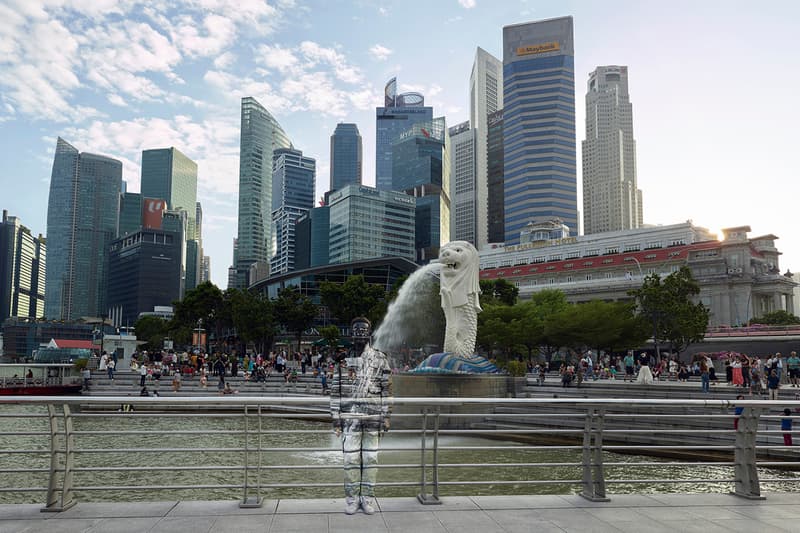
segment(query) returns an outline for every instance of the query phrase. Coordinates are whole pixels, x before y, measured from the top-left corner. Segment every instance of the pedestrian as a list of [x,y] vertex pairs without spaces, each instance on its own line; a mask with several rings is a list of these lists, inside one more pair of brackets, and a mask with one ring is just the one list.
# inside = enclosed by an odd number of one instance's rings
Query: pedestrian
[[788,407],[783,410],[784,418],[781,419],[781,429],[784,433],[783,434],[784,446],[793,446],[792,437],[792,422],[791,411]]
[[[738,430],[739,419],[742,414],[744,410],[743,406],[737,404],[733,411],[735,416],[734,421],[734,430]],[[737,395],[736,400],[744,400],[744,396],[741,394]]]
[[767,386],[769,394],[769,400],[778,400],[778,395],[780,384],[780,379],[776,369],[771,369],[769,376],[767,380]]
[[700,366],[701,388],[702,392],[709,393],[709,389],[710,377],[709,369],[705,359],[700,360]]
[[637,377],[636,383],[649,385],[654,383],[654,378],[652,373],[649,367],[649,357],[646,352],[642,352],[639,358],[640,368],[639,373]]
[[148,372],[147,365],[145,365],[143,361],[139,368],[140,380],[140,387],[144,387],[146,378]]
[[800,384],[800,359],[795,351],[791,351],[789,358],[786,360],[789,378],[790,383],[792,387],[798,387]]
[[744,383],[744,379],[742,373],[742,364],[738,356],[730,363],[730,368],[732,372],[732,384],[738,388],[742,387]]
[[623,359],[623,363],[625,371],[624,381],[634,381],[634,367],[635,366],[633,352],[629,350],[627,354]]
[[173,376],[172,385],[173,391],[176,392],[180,390],[181,386],[181,373],[180,369],[176,369]]
[[114,378],[114,374],[116,365],[116,361],[113,359],[109,359],[107,363],[107,374],[109,379],[113,382]]

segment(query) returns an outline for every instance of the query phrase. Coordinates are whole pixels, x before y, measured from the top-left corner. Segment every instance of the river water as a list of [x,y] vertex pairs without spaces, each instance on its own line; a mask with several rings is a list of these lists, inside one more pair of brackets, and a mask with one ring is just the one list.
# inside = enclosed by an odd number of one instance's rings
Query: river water
[[[76,435],[77,448],[109,451],[76,453],[76,467],[131,467],[124,472],[76,471],[74,481],[77,487],[137,487],[163,485],[193,487],[189,489],[101,490],[76,490],[79,501],[133,501],[238,499],[243,495],[241,489],[195,488],[201,485],[241,484],[243,479],[242,470],[180,471],[179,466],[235,466],[243,463],[243,453],[234,451],[196,451],[202,448],[242,448],[242,436],[227,432],[243,430],[243,419],[237,415],[192,417],[172,416],[143,418],[112,414],[104,417],[75,418],[75,431],[104,431],[112,434]],[[317,451],[280,451],[262,452],[262,466],[283,465],[287,468],[262,471],[261,482],[265,484],[332,483],[332,487],[301,487],[261,488],[261,496],[268,498],[321,498],[342,496],[340,440],[332,434],[328,423],[286,418],[262,418],[262,429],[274,432],[263,434],[262,447],[325,449]],[[579,480],[582,472],[577,466],[549,466],[545,467],[475,467],[441,468],[440,481],[487,480],[512,482],[503,484],[440,487],[440,495],[473,494],[558,494],[578,493],[579,485],[530,485],[519,482],[538,479]],[[0,473],[0,487],[46,487],[49,453],[9,454],[9,450],[49,450],[49,436],[11,436],[11,432],[39,432],[48,430],[46,418],[27,416],[23,418],[0,418],[0,470],[20,468],[42,468],[44,473]],[[605,462],[623,462],[624,466],[605,468],[606,479],[729,479],[733,477],[732,467],[702,465],[650,467],[638,463],[660,461],[650,457],[605,453]],[[440,451],[440,463],[546,463],[575,463],[580,461],[580,450],[517,450],[492,450]],[[420,464],[420,437],[390,432],[382,441],[381,465]],[[702,484],[691,482],[654,484],[607,484],[608,493],[726,492],[732,489],[732,483]],[[378,482],[420,482],[420,472],[418,468],[381,468]],[[516,443],[476,438],[442,437],[439,446],[520,446]],[[0,503],[43,503],[44,492],[0,492]],[[381,486],[377,490],[379,496],[416,496],[419,486]],[[0,406],[0,413],[45,414],[44,408],[33,406]],[[797,491],[795,481],[762,483],[763,491]],[[770,469],[759,469],[763,478],[793,478],[796,473]],[[121,435],[116,431],[164,431],[159,435]],[[200,431],[200,434],[182,435],[178,431]],[[149,450],[166,448],[184,450],[153,452]],[[150,466],[164,468],[157,471],[143,470]],[[251,436],[250,446],[256,446],[256,439]],[[255,454],[251,454],[251,464],[256,461]]]

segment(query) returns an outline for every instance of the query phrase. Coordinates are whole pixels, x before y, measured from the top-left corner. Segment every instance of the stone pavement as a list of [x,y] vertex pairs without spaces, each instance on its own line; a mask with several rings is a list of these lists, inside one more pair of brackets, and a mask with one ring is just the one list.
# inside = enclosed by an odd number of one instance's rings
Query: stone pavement
[[40,505],[0,505],[0,533],[69,532],[141,532],[196,533],[219,532],[247,533],[252,532],[382,532],[393,531],[413,533],[437,532],[480,533],[503,532],[660,532],[693,531],[705,533],[748,532],[800,532],[800,493],[775,493],[760,501],[750,501],[726,494],[611,495],[611,502],[597,503],[572,495],[445,497],[441,506],[423,506],[413,498],[387,498],[378,500],[381,511],[372,516],[360,514],[348,516],[343,513],[343,499],[287,500],[267,500],[259,509],[240,509],[235,501],[194,501],[81,503],[62,513],[42,513]]

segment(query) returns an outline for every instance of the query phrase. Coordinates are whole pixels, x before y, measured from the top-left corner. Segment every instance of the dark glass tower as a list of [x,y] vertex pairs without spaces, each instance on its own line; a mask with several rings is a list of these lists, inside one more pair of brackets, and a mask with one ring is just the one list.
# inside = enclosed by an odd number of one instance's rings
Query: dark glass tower
[[314,159],[303,156],[302,151],[288,148],[274,150],[274,160],[272,182],[272,201],[273,209],[272,213],[273,237],[275,241],[270,266],[270,275],[282,274],[295,269],[295,224],[298,218],[313,208],[315,184],[316,163]]
[[116,159],[88,153],[81,153],[63,139],[58,138],[51,177],[47,224],[48,254],[45,297],[45,313],[48,319],[74,320],[83,317],[98,317],[106,314],[105,298],[107,278],[107,250],[110,243],[116,236],[119,212],[117,208],[122,184],[122,163]]
[[503,124],[503,110],[501,109],[487,116],[487,159],[488,205],[488,243],[501,243],[505,241],[504,220],[504,177]]
[[529,222],[560,218],[569,228],[572,235],[578,234],[576,157],[573,23],[572,16],[503,27],[504,109],[504,173],[505,243],[519,244],[520,232]]
[[425,107],[423,95],[413,92],[397,94],[396,89],[396,78],[392,78],[385,86],[385,106],[376,108],[376,187],[380,190],[403,190],[394,184],[392,176],[393,168],[393,159],[392,155],[393,143],[401,133],[410,129],[415,124],[433,120],[433,107]]
[[356,124],[346,123],[339,123],[331,137],[330,162],[330,190],[338,190],[348,184],[362,184],[362,139]]

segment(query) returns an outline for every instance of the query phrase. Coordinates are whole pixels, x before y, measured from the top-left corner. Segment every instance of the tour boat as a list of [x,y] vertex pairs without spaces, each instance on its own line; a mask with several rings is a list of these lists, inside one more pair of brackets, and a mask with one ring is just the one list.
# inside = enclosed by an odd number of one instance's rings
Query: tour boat
[[73,364],[63,363],[15,363],[11,364],[0,364],[0,395],[60,395],[81,393],[82,385],[82,380],[79,372]]

